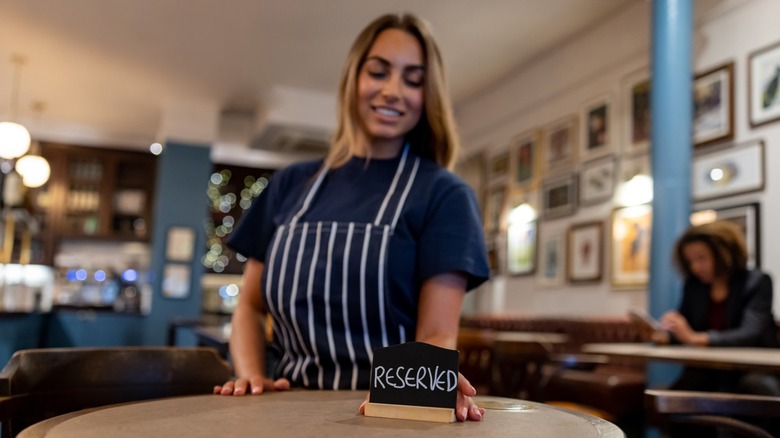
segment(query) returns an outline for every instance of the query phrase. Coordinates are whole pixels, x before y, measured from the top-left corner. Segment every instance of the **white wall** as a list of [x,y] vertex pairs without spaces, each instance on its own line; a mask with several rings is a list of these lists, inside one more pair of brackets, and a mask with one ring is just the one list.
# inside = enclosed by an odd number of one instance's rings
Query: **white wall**
[[[621,84],[631,74],[649,65],[651,22],[651,2],[634,2],[618,12],[610,19],[539,57],[492,86],[457,106],[457,115],[467,155],[496,150],[506,146],[513,136],[533,128],[537,128],[566,115],[579,112],[584,102],[605,93],[611,93],[619,115],[625,114]],[[780,163],[780,122],[751,129],[748,121],[747,102],[747,62],[749,53],[780,40],[780,27],[774,22],[780,7],[776,0],[727,0],[716,3],[707,3],[707,12],[697,14],[694,42],[694,72],[702,72],[731,60],[735,61],[735,143],[761,138],[765,141],[767,178],[765,191],[748,195],[720,199],[692,207],[717,207],[754,202],[761,202],[761,232],[762,268],[780,281],[780,247],[771,243],[780,241],[780,227],[774,226],[773,219],[780,214],[780,206],[772,203],[780,194],[780,175],[773,174],[772,169]],[[556,314],[599,315],[622,314],[631,307],[646,307],[646,289],[620,290],[610,285],[608,241],[605,237],[603,280],[597,284],[542,287],[534,277],[501,277],[482,287],[467,303],[466,312],[502,311],[548,315]],[[613,203],[606,203],[579,208],[575,215],[553,220],[540,220],[539,233],[565,232],[570,225],[603,219],[607,236]],[[775,299],[775,312],[780,315],[780,297]],[[624,133],[619,130],[612,133],[619,139],[624,138]],[[698,5],[716,0],[698,0]]]

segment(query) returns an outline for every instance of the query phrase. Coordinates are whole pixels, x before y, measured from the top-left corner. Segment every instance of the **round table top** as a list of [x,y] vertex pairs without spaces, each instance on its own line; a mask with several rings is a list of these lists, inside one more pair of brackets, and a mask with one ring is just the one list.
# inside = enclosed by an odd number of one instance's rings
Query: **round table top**
[[174,436],[185,436],[189,438],[209,437],[280,436],[329,436],[392,437],[419,436],[422,432],[427,437],[521,436],[528,437],[558,437],[562,436],[624,438],[623,432],[613,424],[589,415],[528,401],[493,397],[477,397],[478,404],[488,410],[481,422],[440,423],[367,417],[360,415],[358,409],[365,396],[364,391],[315,391],[295,390],[254,396],[239,397],[208,395],[170,398],[96,408],[60,416],[44,421],[24,430],[18,437],[80,438],[131,437],[168,438]]

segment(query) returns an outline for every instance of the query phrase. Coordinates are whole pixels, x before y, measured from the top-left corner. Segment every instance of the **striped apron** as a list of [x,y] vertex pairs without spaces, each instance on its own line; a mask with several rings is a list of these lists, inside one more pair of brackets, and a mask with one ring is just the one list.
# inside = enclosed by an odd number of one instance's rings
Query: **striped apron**
[[403,151],[393,179],[372,223],[305,221],[305,215],[329,170],[325,167],[282,225],[276,230],[266,265],[264,296],[266,306],[273,319],[275,338],[283,352],[276,375],[287,377],[293,385],[324,389],[355,389],[368,387],[373,349],[405,342],[415,335],[393,318],[387,294],[387,254],[388,244],[414,181],[420,158],[409,156],[408,145]]

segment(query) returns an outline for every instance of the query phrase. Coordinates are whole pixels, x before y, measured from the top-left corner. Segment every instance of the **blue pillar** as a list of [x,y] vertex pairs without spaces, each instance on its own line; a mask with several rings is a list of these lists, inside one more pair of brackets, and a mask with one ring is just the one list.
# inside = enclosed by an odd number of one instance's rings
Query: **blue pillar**
[[[200,316],[202,307],[201,277],[204,269],[201,263],[201,258],[205,252],[205,235],[203,231],[203,221],[208,216],[207,193],[208,179],[212,169],[209,146],[179,143],[168,141],[158,163],[152,242],[151,267],[153,295],[150,315],[148,315],[145,327],[144,345],[165,345],[168,322],[175,317],[189,318],[193,319]],[[186,227],[194,230],[195,238],[192,259],[185,261],[171,261],[166,259],[166,248],[168,233],[171,227]],[[190,269],[190,285],[189,294],[182,298],[166,298],[162,292],[162,283],[166,265],[187,265]]]
[[[692,148],[692,0],[653,0],[652,51],[652,93],[651,98],[652,120],[652,166],[654,191],[650,277],[649,286],[649,309],[651,314],[658,317],[666,311],[677,308],[680,295],[681,282],[672,263],[673,246],[677,238],[689,225],[691,188],[690,175]],[[648,375],[648,386],[656,386],[668,383],[674,377],[673,372],[666,368],[651,366]]]

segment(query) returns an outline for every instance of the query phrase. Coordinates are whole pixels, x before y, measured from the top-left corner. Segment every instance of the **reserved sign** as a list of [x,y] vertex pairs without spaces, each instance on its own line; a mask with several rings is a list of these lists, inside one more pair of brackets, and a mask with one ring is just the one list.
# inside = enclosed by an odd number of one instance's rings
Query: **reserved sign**
[[[457,400],[458,372],[458,352],[419,342],[411,342],[375,350],[371,373],[369,402],[366,407],[366,415],[396,418],[417,419],[433,421],[454,421],[454,411]],[[393,405],[392,414],[387,414],[387,406],[376,405]],[[427,409],[404,409],[404,407],[421,408]]]

